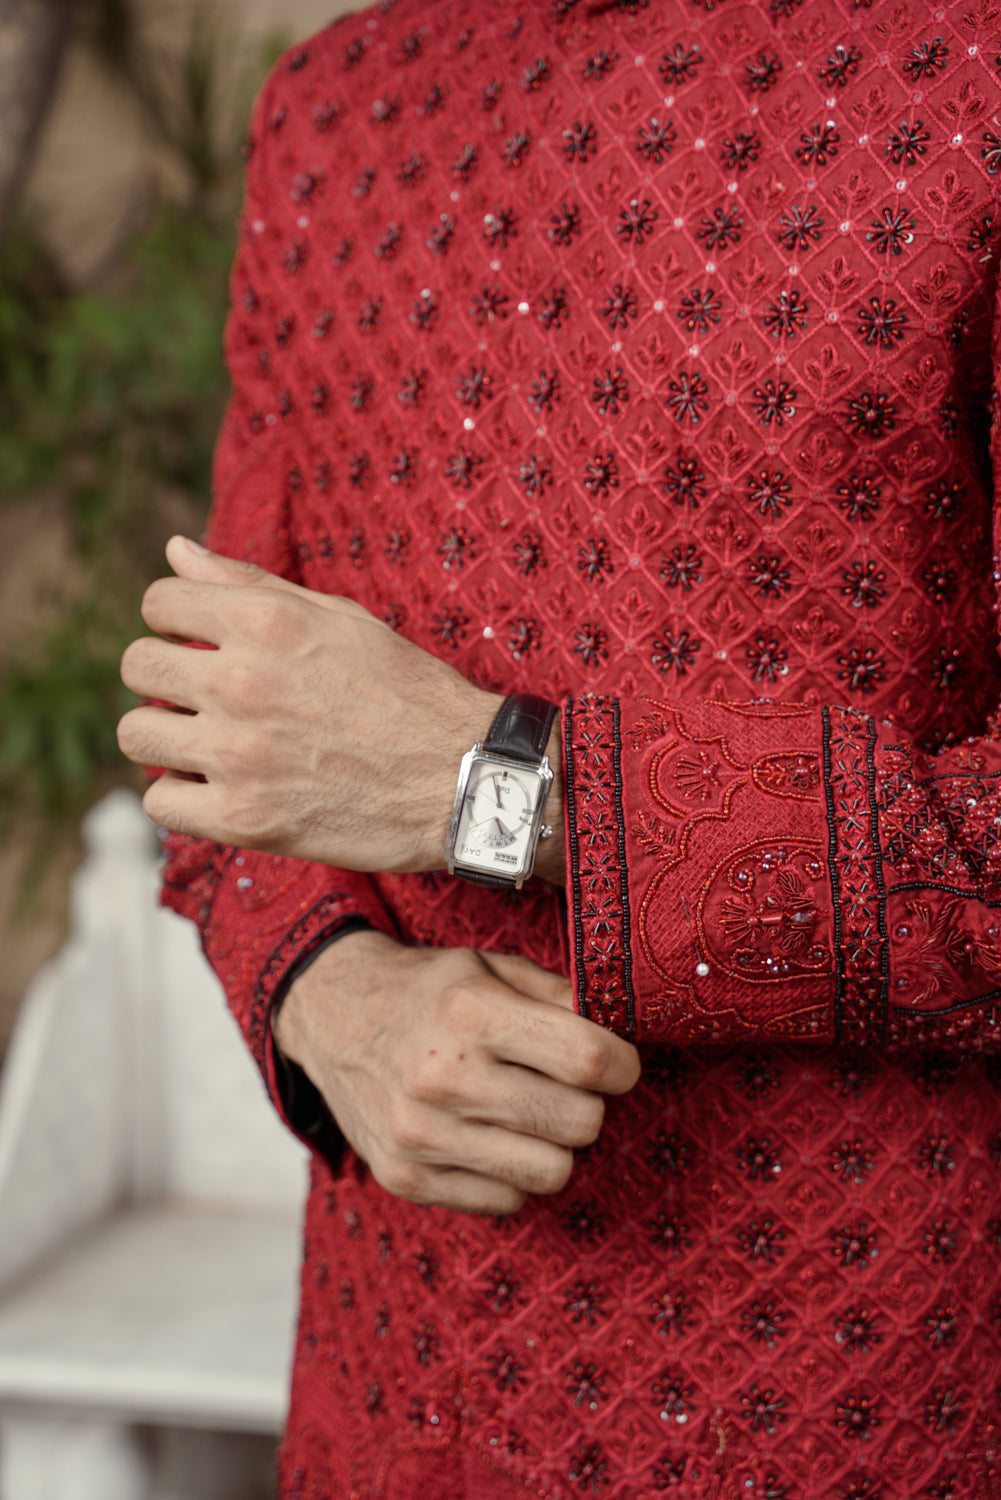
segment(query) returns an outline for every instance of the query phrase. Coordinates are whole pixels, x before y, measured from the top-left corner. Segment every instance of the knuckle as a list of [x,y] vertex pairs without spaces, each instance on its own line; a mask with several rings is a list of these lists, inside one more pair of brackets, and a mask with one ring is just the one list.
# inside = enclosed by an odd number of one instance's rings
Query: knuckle
[[530,1190],[538,1194],[547,1195],[554,1194],[560,1191],[567,1185],[573,1170],[573,1156],[569,1150],[555,1148],[547,1156],[546,1163],[537,1169],[537,1174]]
[[578,1038],[575,1045],[573,1060],[574,1079],[580,1087],[595,1090],[600,1088],[604,1078],[608,1062],[609,1043],[606,1037],[599,1031],[596,1035],[587,1034]]
[[596,1095],[592,1100],[582,1101],[579,1113],[568,1129],[568,1144],[576,1148],[583,1148],[593,1143],[599,1135],[603,1124],[605,1109],[604,1101]]
[[442,1020],[452,1035],[471,1033],[477,1030],[481,1017],[479,1000],[466,981],[451,981],[443,988],[440,1001]]
[[446,1103],[453,1095],[452,1084],[439,1057],[426,1056],[413,1063],[409,1071],[408,1088],[411,1097],[424,1103],[439,1105]]
[[143,812],[152,823],[159,827],[164,827],[176,833],[184,834],[190,831],[185,824],[184,820],[171,810],[160,790],[159,783],[155,782],[146,792],[142,801]]
[[221,695],[230,711],[240,715],[260,710],[262,699],[266,694],[267,680],[256,665],[249,661],[237,659],[231,663],[221,681]]
[[156,782],[146,790],[142,800],[143,813],[154,823],[160,824],[159,811],[160,799],[157,794],[158,790]]
[[130,643],[123,652],[120,669],[122,679],[126,686],[135,691],[141,691],[147,685],[153,672],[153,666],[150,653],[153,642],[151,637],[140,637]]
[[400,1158],[389,1156],[370,1165],[373,1175],[382,1187],[393,1196],[413,1200],[419,1198],[421,1194],[424,1174],[412,1163]]
[[627,1091],[635,1086],[639,1080],[642,1072],[642,1065],[640,1055],[638,1049],[630,1044],[628,1048],[630,1068],[630,1080],[627,1087]]
[[141,641],[137,639],[130,642],[123,652],[120,665],[120,671],[123,679],[128,685],[128,679],[135,671],[137,664],[137,659],[141,646]]
[[403,1105],[396,1108],[393,1112],[390,1124],[390,1132],[396,1155],[402,1159],[409,1160],[426,1149],[428,1133],[425,1122],[418,1111]]
[[171,589],[171,580],[163,577],[150,583],[145,589],[141,604],[141,615],[146,620],[150,614],[156,614]]
[[132,758],[135,753],[139,740],[139,730],[136,720],[137,710],[131,710],[119,720],[116,733],[118,745],[122,753],[128,758]]
[[298,601],[284,592],[268,588],[254,589],[253,610],[254,633],[257,638],[280,644],[286,640],[295,628]]
[[161,764],[163,748],[146,730],[142,710],[133,710],[120,721],[116,732],[120,750],[125,757],[138,765],[151,766]]
[[[261,766],[261,745],[259,739],[251,733],[245,733],[242,729],[227,734],[223,743],[217,747],[219,763],[225,768],[225,772],[236,784],[247,786]],[[256,805],[256,798],[251,805]]]

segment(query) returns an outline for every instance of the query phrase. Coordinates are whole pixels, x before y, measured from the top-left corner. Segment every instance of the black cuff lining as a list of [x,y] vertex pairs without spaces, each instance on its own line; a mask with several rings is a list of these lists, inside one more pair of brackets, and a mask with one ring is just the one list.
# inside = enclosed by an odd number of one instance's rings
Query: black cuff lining
[[[345,1140],[322,1095],[301,1067],[283,1054],[275,1040],[276,1081],[285,1115],[294,1130],[325,1158],[332,1169],[336,1171],[343,1156]],[[272,1024],[292,985],[322,953],[343,937],[353,932],[373,929],[363,918],[350,918],[324,937],[317,945],[290,967],[275,994],[271,1012]]]

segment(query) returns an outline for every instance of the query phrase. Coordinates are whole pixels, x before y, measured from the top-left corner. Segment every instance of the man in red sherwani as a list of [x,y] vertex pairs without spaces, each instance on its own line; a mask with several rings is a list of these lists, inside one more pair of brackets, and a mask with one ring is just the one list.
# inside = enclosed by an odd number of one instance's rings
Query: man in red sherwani
[[[219,448],[209,555],[177,539],[143,612],[156,637],[133,644],[122,669],[129,687],[178,707],[133,709],[120,730],[126,754],[167,768],[145,803],[171,836],[166,899],[195,920],[280,1111],[313,1146],[299,1335],[280,1492],[292,1497],[684,1497],[688,1500],[903,1500],[1001,1496],[1001,761],[989,411],[1001,218],[1001,34],[990,1],[711,0],[398,0],[340,22],[278,64],[255,115],[227,348],[235,391]],[[458,828],[451,875],[443,851],[456,799]],[[475,743],[482,751],[457,799],[460,764]],[[544,753],[556,775],[543,809]]]

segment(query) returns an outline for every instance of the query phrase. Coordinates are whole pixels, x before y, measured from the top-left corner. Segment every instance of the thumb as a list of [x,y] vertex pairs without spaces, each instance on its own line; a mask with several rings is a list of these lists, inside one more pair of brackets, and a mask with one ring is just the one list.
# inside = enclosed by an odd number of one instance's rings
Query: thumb
[[248,585],[259,587],[271,587],[301,593],[299,586],[267,571],[255,563],[228,558],[210,551],[191,539],[183,536],[173,536],[167,544],[166,555],[169,564],[177,576],[191,581],[222,584],[233,586]]

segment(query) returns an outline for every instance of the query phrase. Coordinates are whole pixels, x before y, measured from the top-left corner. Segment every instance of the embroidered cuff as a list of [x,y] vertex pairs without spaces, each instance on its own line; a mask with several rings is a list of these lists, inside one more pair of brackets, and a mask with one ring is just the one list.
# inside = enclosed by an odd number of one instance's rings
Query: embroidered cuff
[[272,1099],[286,1124],[296,1130],[296,1123],[285,1110],[274,1052],[270,1021],[274,1004],[279,1003],[293,977],[350,923],[372,927],[395,937],[395,927],[371,878],[308,862],[237,849],[224,849],[203,841],[171,840],[162,900],[198,923],[206,957],[222,983],[229,1004],[262,1073]]
[[620,703],[616,699],[588,696],[565,704],[563,741],[567,887],[570,932],[571,974],[579,1014],[630,1039],[637,1038],[637,1024],[630,891],[622,791]]
[[830,1040],[834,1035],[835,951],[837,939],[827,864],[831,838],[824,804],[820,712],[796,706],[702,703],[680,705],[648,699],[620,701],[591,697],[567,705],[565,733],[568,843],[575,988],[581,1013],[635,1040],[688,1044],[756,1038]]

